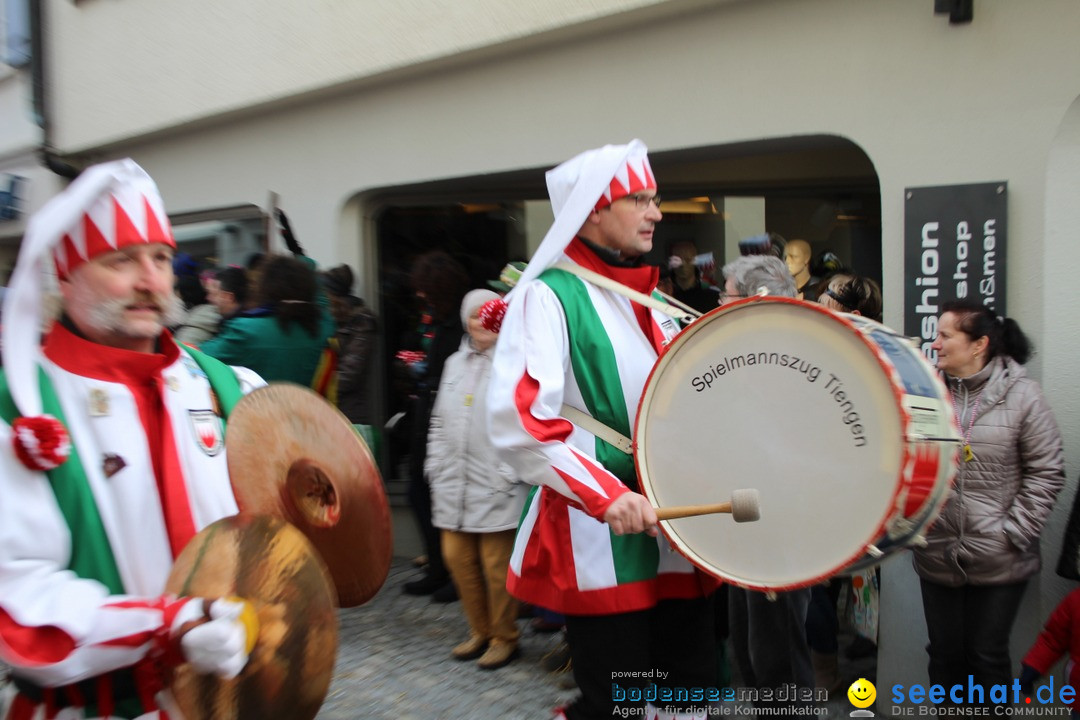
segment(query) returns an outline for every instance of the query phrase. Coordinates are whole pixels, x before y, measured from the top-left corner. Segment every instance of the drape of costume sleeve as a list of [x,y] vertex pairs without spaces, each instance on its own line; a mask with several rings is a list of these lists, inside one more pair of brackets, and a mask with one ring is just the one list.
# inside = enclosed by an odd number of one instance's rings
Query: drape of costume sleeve
[[[164,623],[163,606],[157,597],[110,596],[105,586],[94,580],[81,579],[66,569],[71,551],[70,536],[47,479],[42,474],[28,470],[8,452],[0,454],[0,554],[0,658],[18,669],[22,676],[46,686],[63,685],[137,662],[149,652],[154,634]],[[0,443],[10,444],[10,427],[0,427]]]
[[1076,615],[1080,607],[1080,595],[1074,591],[1054,610],[1035,642],[1023,659],[1023,663],[1035,668],[1041,675],[1046,674],[1061,657],[1070,650],[1074,637],[1073,626],[1077,619]]

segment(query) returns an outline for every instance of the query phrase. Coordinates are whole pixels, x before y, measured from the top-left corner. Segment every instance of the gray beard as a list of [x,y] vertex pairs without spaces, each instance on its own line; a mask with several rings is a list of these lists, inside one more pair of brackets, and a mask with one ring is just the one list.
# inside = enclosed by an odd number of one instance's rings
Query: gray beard
[[[130,335],[125,325],[123,315],[129,300],[114,299],[96,303],[90,308],[88,322],[96,328],[124,335]],[[154,299],[163,310],[160,326],[154,336],[160,334],[161,329],[178,325],[183,321],[185,314],[183,304],[177,296],[171,294]]]

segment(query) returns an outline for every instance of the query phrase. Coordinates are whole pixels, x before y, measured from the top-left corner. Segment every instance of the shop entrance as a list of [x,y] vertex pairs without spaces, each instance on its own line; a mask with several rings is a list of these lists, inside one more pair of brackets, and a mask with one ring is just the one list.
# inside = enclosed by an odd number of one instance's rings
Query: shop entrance
[[[880,185],[870,159],[856,144],[835,136],[807,136],[650,153],[650,160],[663,196],[664,219],[657,227],[653,250],[646,260],[664,266],[676,243],[689,242],[712,263],[703,260],[703,277],[720,285],[719,268],[738,254],[739,240],[770,231],[786,240],[803,239],[811,246],[813,273],[820,278],[839,267],[882,281]],[[367,208],[374,221],[383,348],[380,372],[387,395],[381,400],[385,419],[403,411],[408,388],[393,386],[391,369],[395,355],[418,325],[420,309],[408,280],[411,264],[423,251],[444,249],[464,265],[475,288],[495,279],[505,262],[530,257],[552,220],[544,183],[545,168],[532,168],[501,174],[459,178],[408,187],[387,188],[369,197]],[[401,443],[388,437],[391,456],[383,458],[387,478],[402,477]]]

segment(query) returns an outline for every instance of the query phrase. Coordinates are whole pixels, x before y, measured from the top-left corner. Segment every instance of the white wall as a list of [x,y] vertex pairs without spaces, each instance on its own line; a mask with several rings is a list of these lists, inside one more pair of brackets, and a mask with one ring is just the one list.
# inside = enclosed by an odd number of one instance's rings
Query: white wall
[[[335,236],[335,219],[350,195],[370,188],[516,168],[549,166],[585,147],[640,135],[656,150],[813,133],[840,134],[867,151],[881,179],[887,298],[901,294],[903,190],[906,186],[1006,180],[1010,182],[1010,303],[1027,329],[1041,335],[1045,167],[1050,145],[1078,88],[1070,69],[1080,68],[1080,45],[1069,40],[1080,6],[1068,0],[1042,2],[1036,17],[1023,6],[1003,0],[980,2],[974,25],[955,27],[916,3],[831,1],[737,3],[581,43],[509,55],[498,62],[445,71],[211,129],[116,149],[139,155],[163,185],[170,208],[185,209],[248,202],[264,205],[268,189],[276,190],[326,254],[356,239]],[[902,309],[894,302],[887,307],[887,321],[898,325]]]
[[498,0],[313,0],[286,2],[191,0],[181,3],[164,0],[74,3],[67,0],[46,1],[50,63],[65,70],[50,77],[60,116],[77,121],[57,123],[57,143],[68,148],[84,149],[171,126],[308,94],[364,83],[429,64],[455,62],[506,43],[526,40],[595,20],[640,10],[657,12],[657,6],[688,6],[687,0],[558,0],[502,2]]
[[[1060,538],[1076,491],[1080,432],[1080,387],[1072,374],[1080,340],[1080,313],[1076,312],[1077,297],[1076,278],[1071,256],[1080,246],[1080,96],[1072,104],[1062,122],[1047,159],[1045,216],[1046,240],[1042,275],[1038,283],[1043,292],[1045,332],[1035,338],[1044,369],[1043,387],[1053,406],[1064,435],[1069,470],[1067,479],[1068,487],[1055,510],[1047,537]],[[1041,608],[1043,617],[1053,609],[1052,602],[1076,585],[1054,575],[1055,546],[1050,551],[1044,553],[1049,566],[1044,568],[1043,577],[1048,590],[1047,603]]]

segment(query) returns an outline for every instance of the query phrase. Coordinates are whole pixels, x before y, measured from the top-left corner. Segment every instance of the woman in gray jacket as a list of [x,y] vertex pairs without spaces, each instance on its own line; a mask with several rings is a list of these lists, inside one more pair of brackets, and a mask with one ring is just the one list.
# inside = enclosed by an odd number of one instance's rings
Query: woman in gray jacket
[[1027,339],[1013,320],[999,317],[980,303],[964,300],[944,304],[933,349],[937,352],[937,366],[943,374],[955,409],[961,437],[960,467],[952,494],[927,536],[928,546],[914,551],[915,567],[920,579],[929,639],[929,683],[967,686],[969,675],[988,692],[993,684],[1010,684],[1013,673],[1008,650],[1010,632],[1029,578],[1041,569],[1039,537],[1065,479],[1062,439],[1053,415],[1037,383],[1028,377],[1023,367],[1031,352]]
[[489,290],[474,290],[466,294],[461,304],[461,319],[466,331],[459,350],[446,360],[432,412],[424,470],[431,488],[432,523],[441,530],[441,547],[446,566],[457,589],[470,630],[470,637],[452,650],[452,656],[460,660],[476,659],[480,668],[491,670],[507,665],[518,653],[517,602],[506,589],[507,574],[516,530],[528,488],[516,480],[510,467],[497,459],[487,428],[486,396],[496,334],[481,327],[477,314],[482,304],[499,296]]

